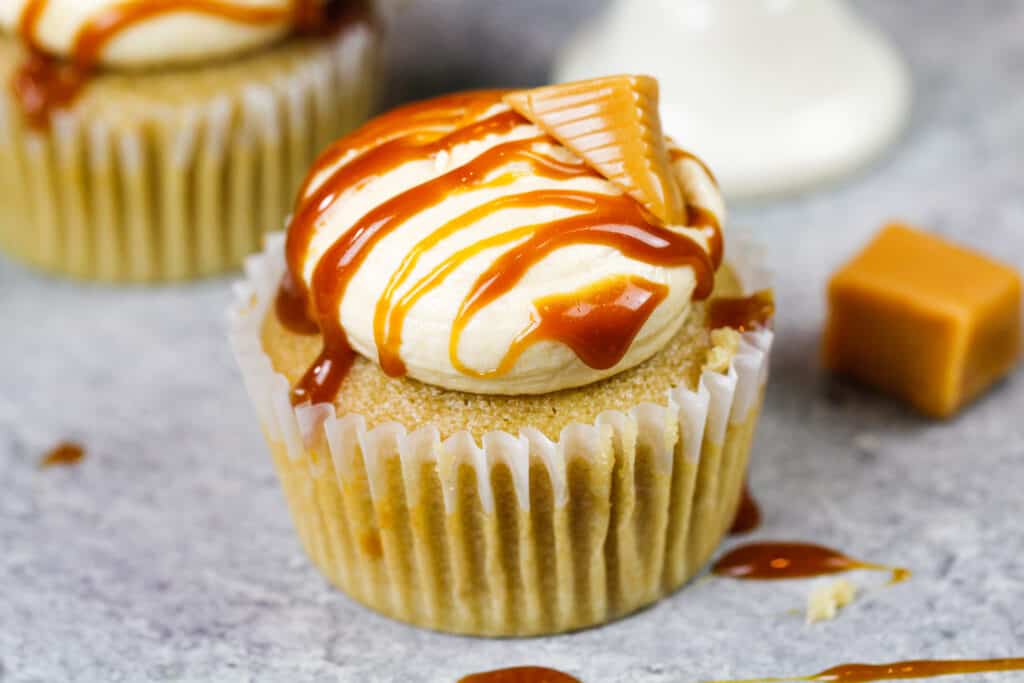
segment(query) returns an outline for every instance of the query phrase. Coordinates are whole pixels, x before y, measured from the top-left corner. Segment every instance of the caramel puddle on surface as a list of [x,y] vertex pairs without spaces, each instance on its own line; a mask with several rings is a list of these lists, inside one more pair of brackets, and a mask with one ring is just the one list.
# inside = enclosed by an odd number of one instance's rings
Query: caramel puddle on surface
[[582,683],[576,678],[563,672],[549,668],[533,666],[520,666],[472,674],[459,679],[458,683]]
[[858,560],[833,549],[814,544],[794,542],[758,542],[739,546],[728,552],[714,564],[712,571],[715,575],[747,580],[770,580],[814,577],[858,569],[892,572],[890,584],[899,583],[909,578],[911,573],[908,569]]
[[41,469],[57,466],[68,466],[76,464],[84,458],[85,454],[84,448],[79,444],[69,441],[65,441],[58,444],[48,452],[44,454],[39,463]]
[[870,683],[882,681],[931,678],[952,675],[1024,670],[1024,658],[1006,658],[1002,659],[968,660],[916,660],[879,664],[862,664],[856,663],[839,665],[810,676],[707,681],[706,683],[792,683],[805,682],[856,683]]

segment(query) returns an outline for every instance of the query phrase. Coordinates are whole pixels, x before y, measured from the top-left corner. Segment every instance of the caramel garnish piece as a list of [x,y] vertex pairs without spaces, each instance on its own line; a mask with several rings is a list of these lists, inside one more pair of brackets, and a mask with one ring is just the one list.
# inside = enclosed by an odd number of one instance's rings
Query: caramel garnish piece
[[620,75],[512,92],[503,97],[507,104],[577,155],[592,168],[639,202],[666,225],[682,225],[686,219],[685,203],[674,175],[658,112],[659,93],[657,81],[650,76]]
[[861,253],[834,275],[829,286],[829,316],[824,336],[823,355],[825,366],[901,398],[928,416],[948,417],[1011,370],[1020,358],[1022,344],[1021,301],[1021,277],[1012,268],[929,234],[896,224],[885,227]]

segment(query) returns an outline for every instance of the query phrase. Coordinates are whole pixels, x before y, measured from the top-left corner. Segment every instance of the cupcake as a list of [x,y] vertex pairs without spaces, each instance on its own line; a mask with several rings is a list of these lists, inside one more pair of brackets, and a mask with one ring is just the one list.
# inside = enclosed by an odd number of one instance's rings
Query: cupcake
[[469,92],[413,104],[380,116],[327,149],[310,170],[286,236],[272,235],[262,253],[249,259],[230,318],[232,344],[269,445],[303,546],[324,575],[354,599],[389,616],[428,628],[477,635],[531,635],[565,631],[606,622],[649,604],[679,587],[705,564],[736,514],[767,372],[772,306],[761,261],[751,248],[722,248],[723,205],[713,177],[701,162],[663,137],[658,116],[657,83],[646,76],[619,76],[531,90]]
[[0,0],[0,24],[10,35],[0,37],[0,185],[0,248],[22,261],[53,272],[106,281],[176,280],[217,273],[240,265],[245,256],[259,247],[263,229],[282,225],[303,175],[319,150],[363,121],[369,112],[379,40],[370,11],[358,0],[214,0],[169,2],[162,0]]

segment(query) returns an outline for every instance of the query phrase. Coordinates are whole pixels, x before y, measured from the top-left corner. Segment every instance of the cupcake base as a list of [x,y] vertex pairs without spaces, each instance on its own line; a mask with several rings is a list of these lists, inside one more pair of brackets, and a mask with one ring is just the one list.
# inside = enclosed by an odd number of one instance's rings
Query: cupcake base
[[[520,636],[560,632],[600,624],[640,609],[681,586],[705,564],[735,517],[763,391],[772,336],[769,330],[745,333],[724,367],[709,367],[651,400],[559,425],[554,435],[528,423],[516,433],[493,429],[482,434],[441,429],[426,415],[409,429],[396,422],[382,422],[326,404],[293,408],[288,401],[289,378],[277,371],[261,340],[262,325],[283,269],[281,238],[273,239],[266,253],[247,262],[248,282],[241,284],[232,318],[232,342],[270,446],[298,533],[310,558],[332,582],[361,603],[397,619],[428,628],[475,635]],[[735,265],[743,283],[752,283],[762,272],[742,258]]]
[[[531,453],[525,473],[529,478],[527,507],[519,503],[512,467],[503,461],[490,467],[483,482],[472,464],[450,462],[451,476],[443,480],[435,463],[423,461],[409,471],[395,446],[378,455],[371,473],[361,452],[354,452],[341,477],[329,454],[309,449],[293,460],[280,442],[270,446],[303,547],[314,563],[333,584],[364,605],[398,620],[436,630],[473,635],[521,636],[557,633],[607,622],[637,610],[678,589],[707,562],[735,516],[757,413],[756,408],[744,421],[729,424],[723,444],[705,444],[697,462],[673,456],[671,470],[660,463],[652,448],[588,446],[565,454],[565,500],[560,505],[543,455]],[[489,506],[481,497],[480,488],[488,488]],[[406,487],[414,479],[415,497]]]
[[[331,39],[294,38],[261,53],[201,68],[135,73],[105,73],[91,80],[70,109],[54,113],[47,129],[28,127],[8,87],[0,98],[0,248],[22,261],[52,272],[105,281],[179,280],[218,273],[240,265],[245,256],[257,249],[264,229],[281,225],[290,210],[292,198],[318,150],[365,119],[370,112],[379,38],[364,24],[355,24]],[[7,85],[26,54],[14,38],[0,38],[0,81]]]

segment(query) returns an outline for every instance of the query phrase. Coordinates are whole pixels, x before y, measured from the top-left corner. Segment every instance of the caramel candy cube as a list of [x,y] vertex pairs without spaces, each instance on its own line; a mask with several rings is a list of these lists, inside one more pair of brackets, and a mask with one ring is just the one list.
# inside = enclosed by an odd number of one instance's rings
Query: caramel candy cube
[[918,230],[894,223],[883,229],[865,249],[831,278],[828,295],[829,311],[823,344],[823,356],[826,367],[902,398],[926,415],[946,418],[1012,369],[1022,353],[1021,276],[1012,268]]

